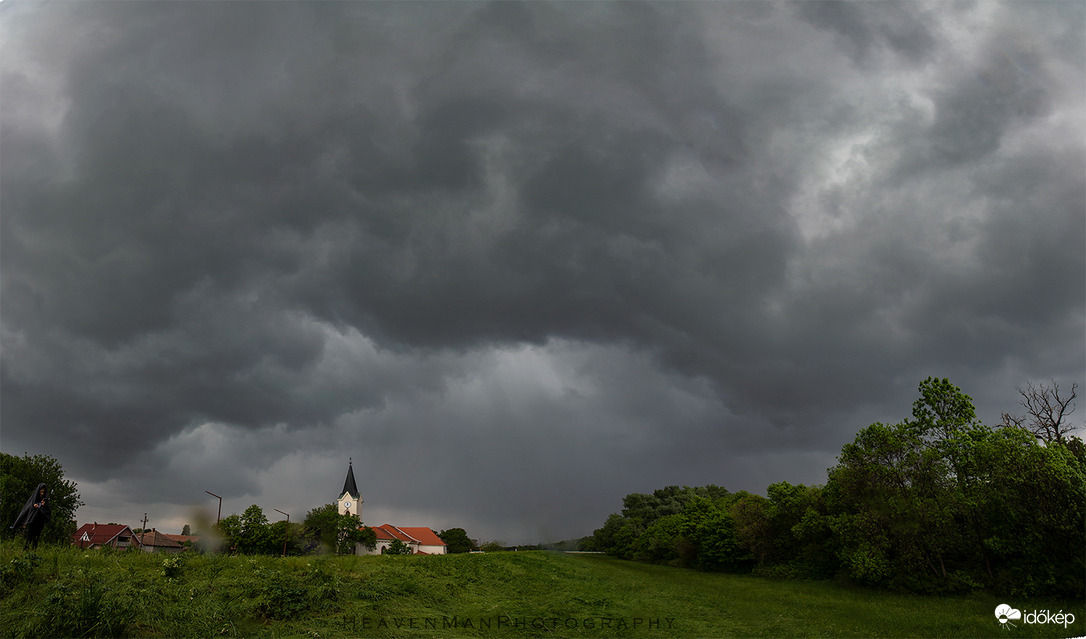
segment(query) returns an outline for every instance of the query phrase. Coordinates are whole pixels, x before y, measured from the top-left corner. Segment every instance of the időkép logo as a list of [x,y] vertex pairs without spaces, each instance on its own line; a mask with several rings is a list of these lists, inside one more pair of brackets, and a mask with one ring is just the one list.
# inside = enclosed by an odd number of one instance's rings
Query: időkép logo
[[1009,605],[1004,603],[997,606],[994,613],[1001,627],[1008,630],[1016,626],[1015,621],[1021,621],[1028,625],[1053,623],[1060,624],[1065,628],[1075,622],[1075,616],[1071,613],[1065,613],[1061,610],[1055,613],[1048,610],[1036,610],[1023,614],[1020,610],[1013,608]]

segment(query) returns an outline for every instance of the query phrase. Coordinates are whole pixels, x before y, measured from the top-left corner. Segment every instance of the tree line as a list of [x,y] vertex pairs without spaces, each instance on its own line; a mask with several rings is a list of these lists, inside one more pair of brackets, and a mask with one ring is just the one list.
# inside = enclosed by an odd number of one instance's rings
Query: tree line
[[241,515],[233,514],[220,520],[211,526],[211,534],[197,533],[201,538],[198,549],[205,551],[234,553],[252,555],[299,555],[323,552],[331,552],[337,554],[353,554],[356,543],[361,543],[372,550],[376,544],[376,536],[372,528],[362,526],[357,516],[340,514],[334,502],[310,510],[302,522],[277,521],[270,523],[259,505],[250,505]]
[[[270,524],[259,506],[253,504],[240,515],[235,514],[220,520],[213,528],[215,534],[201,543],[204,550],[256,555],[300,555],[317,553],[354,554],[357,543],[372,551],[376,546],[376,533],[371,527],[362,525],[356,514],[339,514],[336,504],[330,503],[310,510],[302,522],[281,521]],[[463,528],[453,528],[436,533],[445,542],[447,553],[462,553],[477,549],[476,541],[469,538]],[[410,547],[397,539],[383,549],[383,554],[410,554]]]
[[1086,448],[1068,420],[1077,388],[1062,394],[1057,384],[1019,389],[1027,415],[1019,417],[1003,414],[1003,424],[991,428],[978,421],[971,398],[947,380],[930,378],[921,383],[911,418],[895,424],[875,423],[863,429],[843,448],[824,485],[810,486],[780,482],[768,486],[766,497],[716,486],[662,488],[650,494],[627,494],[621,513],[612,514],[587,542],[585,547],[623,558],[719,571],[744,572],[767,576],[822,579],[835,577],[865,585],[932,594],[991,590],[1004,595],[1085,597],[1086,589]]
[[[363,525],[355,515],[341,515],[333,502],[309,510],[302,522],[269,521],[261,508],[254,504],[240,514],[233,514],[214,523],[208,523],[194,531],[186,524],[181,534],[192,534],[201,537],[194,550],[260,555],[300,555],[318,553],[353,554],[357,542],[372,550],[376,545],[376,534],[372,528]],[[76,511],[83,504],[75,482],[65,479],[63,468],[58,460],[48,455],[25,455],[21,457],[0,452],[0,522],[0,539],[17,537],[21,531],[10,528],[25,500],[40,482],[49,486],[52,515],[40,538],[43,543],[68,544],[76,531]],[[460,553],[479,549],[478,541],[470,538],[463,528],[453,528],[436,533],[446,543],[447,553]],[[404,543],[393,543],[388,552],[405,554],[411,551]],[[134,528],[135,533],[143,532],[142,528]]]

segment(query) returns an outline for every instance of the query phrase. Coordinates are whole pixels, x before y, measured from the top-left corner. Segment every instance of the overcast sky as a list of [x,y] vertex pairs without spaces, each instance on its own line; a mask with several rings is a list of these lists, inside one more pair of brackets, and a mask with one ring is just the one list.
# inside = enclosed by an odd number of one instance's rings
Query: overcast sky
[[83,493],[79,521],[113,521],[177,532],[219,493],[225,516],[257,503],[273,521],[335,501],[352,457],[367,523],[466,529],[475,539],[532,542],[591,534],[628,494],[674,485],[716,485],[762,493],[771,482],[823,483],[842,446],[870,422],[906,419],[922,379],[946,376],[973,398],[986,424],[1018,409],[1016,387],[1030,381],[1082,382],[1086,363],[1086,6],[1081,2],[947,2],[483,3],[27,2],[0,3],[0,273],[2,277],[0,419],[3,452],[53,455]]

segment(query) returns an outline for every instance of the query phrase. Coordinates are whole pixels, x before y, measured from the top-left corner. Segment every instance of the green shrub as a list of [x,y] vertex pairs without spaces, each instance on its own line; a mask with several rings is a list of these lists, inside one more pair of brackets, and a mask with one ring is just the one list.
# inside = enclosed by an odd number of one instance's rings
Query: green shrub
[[26,635],[30,636],[49,637],[117,637],[126,636],[134,614],[125,593],[120,593],[99,574],[80,571],[62,576],[50,584],[41,605],[31,608]]
[[163,577],[169,581],[179,579],[181,575],[184,561],[181,556],[175,555],[165,557],[162,563]]
[[28,584],[34,581],[36,568],[40,565],[42,558],[33,552],[21,557],[14,557],[11,561],[6,563],[0,571],[0,595],[6,595],[19,584]]

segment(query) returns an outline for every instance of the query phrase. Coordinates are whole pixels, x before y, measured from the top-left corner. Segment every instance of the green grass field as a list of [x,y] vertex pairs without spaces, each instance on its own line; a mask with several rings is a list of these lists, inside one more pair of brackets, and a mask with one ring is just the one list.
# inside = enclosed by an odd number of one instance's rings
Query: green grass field
[[[940,637],[1065,637],[1086,635],[1086,609],[1081,602],[1028,601],[984,595],[949,598],[922,597],[865,590],[829,582],[781,581],[641,564],[594,555],[527,552],[439,556],[307,557],[287,558],[190,555],[172,561],[161,555],[41,547],[33,557],[14,544],[0,544],[0,631],[4,637],[74,637],[107,636],[166,637]],[[1017,622],[1014,628],[1001,628],[992,611],[1004,601],[1026,613],[1036,609],[1075,614],[1075,622],[1069,626]]]

